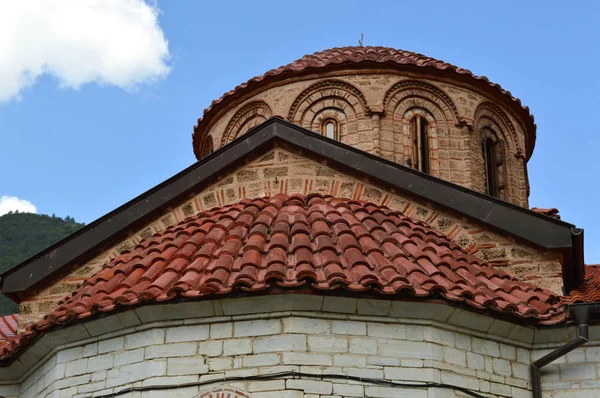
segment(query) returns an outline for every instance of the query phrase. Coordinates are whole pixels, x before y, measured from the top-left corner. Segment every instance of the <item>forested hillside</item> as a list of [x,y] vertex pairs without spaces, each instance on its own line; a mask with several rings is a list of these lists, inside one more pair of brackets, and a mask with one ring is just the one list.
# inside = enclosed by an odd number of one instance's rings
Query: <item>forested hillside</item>
[[[72,218],[68,216],[64,219],[58,217],[28,213],[8,213],[0,217],[0,274],[26,259],[57,242],[82,227],[85,224],[78,223]],[[11,300],[0,294],[0,316],[17,312],[19,308]]]

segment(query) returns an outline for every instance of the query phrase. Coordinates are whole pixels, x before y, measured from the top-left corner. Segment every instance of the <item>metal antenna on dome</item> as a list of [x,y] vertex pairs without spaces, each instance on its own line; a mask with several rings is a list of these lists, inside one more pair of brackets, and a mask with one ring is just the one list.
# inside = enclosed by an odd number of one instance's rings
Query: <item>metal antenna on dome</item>
[[364,46],[363,43],[363,35],[362,32],[359,40],[359,46],[362,46],[360,47]]

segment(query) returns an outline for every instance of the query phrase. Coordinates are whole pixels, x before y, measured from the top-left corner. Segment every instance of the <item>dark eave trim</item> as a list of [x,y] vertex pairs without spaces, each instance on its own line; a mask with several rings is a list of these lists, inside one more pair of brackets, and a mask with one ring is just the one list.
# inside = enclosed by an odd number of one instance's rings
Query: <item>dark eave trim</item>
[[0,288],[3,293],[13,297],[61,270],[89,259],[108,244],[113,243],[140,228],[162,209],[175,204],[191,194],[214,182],[215,178],[244,163],[248,156],[267,147],[271,148],[278,142],[288,145],[331,163],[346,172],[350,171],[456,212],[544,249],[561,250],[571,255],[565,255],[565,269],[570,271],[566,284],[573,286],[577,284],[577,275],[582,275],[581,271],[573,273],[573,267],[583,270],[583,259],[573,255],[574,250],[578,253],[583,251],[572,246],[583,240],[572,238],[573,225],[462,187],[416,171],[329,139],[278,118],[272,118],[171,178],[102,217],[61,241],[2,274]]

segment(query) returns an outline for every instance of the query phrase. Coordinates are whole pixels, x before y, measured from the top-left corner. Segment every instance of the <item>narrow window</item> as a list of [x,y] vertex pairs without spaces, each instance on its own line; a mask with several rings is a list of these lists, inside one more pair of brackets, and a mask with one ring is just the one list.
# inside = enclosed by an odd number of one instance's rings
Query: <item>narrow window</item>
[[321,124],[321,134],[331,139],[338,140],[339,142],[339,127],[338,122],[334,119],[328,118],[330,119],[325,119]]
[[425,173],[429,173],[430,167],[428,133],[428,125],[426,119],[419,115],[418,115],[411,119],[410,126],[412,145],[412,167]]
[[504,152],[504,146],[502,141],[497,138],[496,134],[490,131],[484,139],[482,145],[482,150],[483,154],[486,190],[487,195],[505,199],[505,179]]
[[496,168],[497,163],[496,154],[496,144],[491,138],[487,138],[484,142],[484,157],[486,176],[486,188],[488,195],[498,197],[497,177]]

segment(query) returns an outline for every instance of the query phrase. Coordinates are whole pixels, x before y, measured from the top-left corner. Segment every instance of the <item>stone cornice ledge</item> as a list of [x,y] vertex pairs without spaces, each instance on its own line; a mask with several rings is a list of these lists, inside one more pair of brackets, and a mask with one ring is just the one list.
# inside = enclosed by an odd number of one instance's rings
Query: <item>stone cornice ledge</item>
[[[207,324],[247,320],[281,318],[293,316],[338,320],[351,320],[421,326],[429,326],[530,350],[556,348],[575,337],[575,328],[565,326],[548,329],[538,329],[514,324],[443,304],[427,302],[416,302],[381,300],[297,294],[280,294],[259,296],[144,306],[54,331],[45,335],[30,347],[8,367],[0,368],[0,385],[20,383],[49,360],[59,351],[108,339],[146,330],[184,325]],[[589,345],[600,345],[600,327],[591,327],[592,340]],[[424,340],[435,342],[432,336],[424,336]]]

